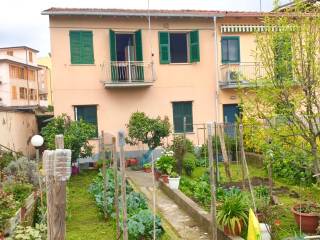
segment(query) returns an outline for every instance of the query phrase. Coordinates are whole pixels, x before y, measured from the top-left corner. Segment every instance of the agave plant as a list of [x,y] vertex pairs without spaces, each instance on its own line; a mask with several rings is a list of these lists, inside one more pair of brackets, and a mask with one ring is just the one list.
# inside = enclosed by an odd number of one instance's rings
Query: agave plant
[[233,195],[226,196],[223,203],[221,205],[218,210],[217,217],[218,223],[224,227],[229,229],[233,235],[237,235],[237,229],[239,233],[241,233],[243,226],[247,225],[248,215],[248,202],[246,197],[242,194],[231,194]]

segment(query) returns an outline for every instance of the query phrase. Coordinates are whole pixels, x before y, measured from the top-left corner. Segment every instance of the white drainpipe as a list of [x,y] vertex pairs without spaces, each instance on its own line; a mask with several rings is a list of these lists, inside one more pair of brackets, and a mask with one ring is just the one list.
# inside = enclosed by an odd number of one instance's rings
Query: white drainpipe
[[217,20],[216,22],[217,17],[215,16],[213,17],[214,25],[214,37],[215,47],[214,51],[215,61],[215,72],[216,84],[215,101],[216,114],[215,121],[218,122],[219,122],[219,93],[220,89],[219,84],[219,66],[218,49],[218,41],[217,24]]

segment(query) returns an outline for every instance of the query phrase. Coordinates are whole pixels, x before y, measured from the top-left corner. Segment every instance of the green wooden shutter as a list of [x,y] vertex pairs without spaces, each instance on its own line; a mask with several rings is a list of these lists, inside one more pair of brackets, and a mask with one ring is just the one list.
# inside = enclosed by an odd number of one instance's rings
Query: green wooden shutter
[[84,64],[93,64],[94,62],[93,43],[93,35],[91,31],[85,31],[81,32],[81,40],[82,44],[81,53],[81,62]]
[[193,30],[195,31],[191,31],[189,35],[189,44],[190,60],[191,64],[193,62],[198,62],[200,61],[200,57],[199,40],[199,31],[197,30]]
[[81,32],[77,31],[71,31],[69,32],[70,42],[70,50],[71,60],[71,64],[80,64],[81,62]]
[[[143,61],[143,54],[142,41],[142,37],[141,30],[139,30],[135,32],[135,37],[136,57],[136,61]],[[136,75],[135,73],[134,76],[136,76],[137,79],[135,80],[142,81],[144,80],[144,70],[143,66],[135,66]]]
[[184,131],[184,117],[186,117],[186,132],[193,132],[193,125],[192,106],[192,102],[174,102],[173,105],[173,118],[174,128],[174,132],[179,133],[185,132]]
[[[113,62],[117,61],[116,44],[116,38],[115,33],[114,31],[110,29],[109,31],[109,35],[110,53],[110,58],[111,62]],[[118,70],[116,66],[113,66],[111,63],[111,77],[112,81],[116,81],[119,80],[118,74]]]
[[170,63],[170,50],[169,33],[167,32],[159,32],[159,48],[160,64],[166,64]]

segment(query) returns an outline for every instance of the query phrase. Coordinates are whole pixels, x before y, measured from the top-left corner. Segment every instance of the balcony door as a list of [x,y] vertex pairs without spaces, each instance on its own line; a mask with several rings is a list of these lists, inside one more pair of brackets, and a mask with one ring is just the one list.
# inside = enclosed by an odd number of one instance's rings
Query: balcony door
[[142,53],[141,33],[140,29],[139,31],[130,33],[114,32],[110,29],[110,44],[111,60],[111,64],[112,80],[115,82],[129,82],[144,81],[144,75]]

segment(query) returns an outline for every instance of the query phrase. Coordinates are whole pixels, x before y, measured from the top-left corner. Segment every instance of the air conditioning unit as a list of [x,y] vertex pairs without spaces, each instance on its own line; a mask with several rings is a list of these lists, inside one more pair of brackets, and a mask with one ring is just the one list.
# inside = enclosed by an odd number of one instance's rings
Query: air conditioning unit
[[234,71],[228,70],[226,74],[227,74],[227,81],[230,82],[237,82],[239,79],[239,73],[238,71]]

